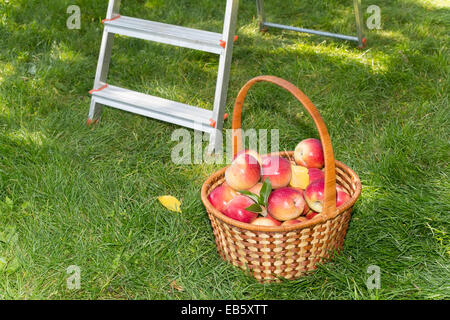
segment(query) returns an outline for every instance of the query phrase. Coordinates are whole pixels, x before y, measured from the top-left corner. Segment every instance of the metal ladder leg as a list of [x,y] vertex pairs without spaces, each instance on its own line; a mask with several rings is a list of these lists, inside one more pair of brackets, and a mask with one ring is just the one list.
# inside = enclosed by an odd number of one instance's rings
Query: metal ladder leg
[[[109,69],[113,44],[114,38],[114,34],[109,32],[107,28],[105,28],[103,34],[99,57],[97,66],[96,75],[93,88],[98,89],[106,84],[107,77]],[[98,121],[100,117],[102,109],[102,105],[97,102],[95,98],[92,98],[89,112],[88,121],[88,125],[94,121]],[[120,0],[110,0],[108,6],[107,12],[106,19],[111,19],[119,14],[120,4]]]
[[358,46],[359,48],[363,48],[366,44],[366,38],[364,37],[363,22],[363,14],[361,8],[361,0],[354,0],[354,8],[356,23],[357,34],[358,42]]
[[263,0],[256,0],[257,9],[257,13],[259,24],[259,28],[261,32],[263,32],[267,31],[267,27],[265,25],[265,19],[264,4]]
[[234,39],[236,26],[239,1],[237,0],[227,0],[226,8],[223,31],[223,38],[225,42],[225,52],[220,57],[216,87],[213,114],[212,120],[213,119],[215,123],[215,130],[210,135],[210,139],[208,152],[211,153],[214,151],[222,150],[222,134],[224,114],[228,88]]

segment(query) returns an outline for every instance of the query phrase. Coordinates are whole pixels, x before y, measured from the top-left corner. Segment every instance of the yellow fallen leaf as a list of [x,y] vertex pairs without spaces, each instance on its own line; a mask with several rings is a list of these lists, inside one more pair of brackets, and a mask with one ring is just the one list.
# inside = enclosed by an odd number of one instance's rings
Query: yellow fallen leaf
[[176,212],[180,212],[181,214],[181,203],[178,199],[174,197],[169,195],[164,195],[166,196],[162,196],[158,197],[159,202],[165,207],[169,210]]

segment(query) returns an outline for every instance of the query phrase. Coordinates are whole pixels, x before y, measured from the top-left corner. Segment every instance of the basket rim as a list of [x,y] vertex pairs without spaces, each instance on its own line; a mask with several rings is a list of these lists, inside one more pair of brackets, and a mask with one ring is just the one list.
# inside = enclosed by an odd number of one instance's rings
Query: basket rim
[[[267,232],[287,232],[306,228],[323,223],[338,216],[353,206],[360,195],[362,187],[359,177],[352,169],[343,163],[335,159],[336,168],[340,168],[346,171],[351,176],[353,181],[355,184],[355,190],[349,201],[337,208],[333,214],[326,217],[320,213],[310,220],[305,221],[289,226],[260,226],[238,221],[225,215],[215,208],[213,207],[208,198],[208,189],[212,184],[211,182],[219,176],[224,176],[225,171],[230,165],[218,170],[208,177],[208,179],[203,183],[201,191],[201,198],[206,210],[216,218],[228,224],[238,228],[250,231]],[[293,155],[293,150],[288,152],[278,152],[272,153],[269,155]]]

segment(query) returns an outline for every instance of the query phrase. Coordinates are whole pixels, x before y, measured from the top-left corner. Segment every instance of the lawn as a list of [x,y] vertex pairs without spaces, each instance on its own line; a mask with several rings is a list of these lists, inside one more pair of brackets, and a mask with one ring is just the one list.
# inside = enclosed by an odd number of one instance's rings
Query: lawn
[[[450,299],[450,188],[449,175],[450,137],[448,22],[450,18],[450,7],[445,0],[385,0],[363,1],[364,13],[369,3],[381,7],[381,29],[367,31],[368,47],[359,51],[354,43],[277,30],[262,34],[258,32],[255,1],[241,1],[226,112],[231,114],[234,100],[241,86],[252,77],[264,74],[276,75],[294,83],[309,96],[321,113],[328,127],[337,159],[351,167],[360,177],[363,189],[353,213],[342,254],[310,275],[297,280],[263,285],[222,260],[217,253],[211,227],[200,197],[200,186],[213,171],[223,166],[218,164],[173,164],[170,151],[178,143],[169,139],[176,126],[106,107],[99,125],[87,127],[86,123],[102,33],[101,19],[106,15],[107,2],[82,0],[0,0],[0,299]],[[121,37],[115,40],[109,83],[206,108],[212,108],[218,59],[216,55]],[[266,84],[255,87],[247,99],[243,122],[245,128],[279,129],[281,149],[293,150],[297,142],[307,137],[318,137],[313,124],[297,102],[281,89]],[[199,0],[128,0],[123,2],[121,12],[125,15],[221,32],[225,1]],[[275,22],[351,34],[355,32],[352,1],[293,0],[289,1],[266,1],[267,18]],[[81,8],[81,30],[71,30],[66,27],[67,7],[73,3]],[[182,200],[182,213],[169,212],[158,203],[157,196],[171,194]],[[77,265],[81,271],[81,289],[67,289],[67,267]],[[380,266],[381,289],[368,289],[366,282],[370,265]],[[231,120],[226,120],[224,128],[231,129]]]

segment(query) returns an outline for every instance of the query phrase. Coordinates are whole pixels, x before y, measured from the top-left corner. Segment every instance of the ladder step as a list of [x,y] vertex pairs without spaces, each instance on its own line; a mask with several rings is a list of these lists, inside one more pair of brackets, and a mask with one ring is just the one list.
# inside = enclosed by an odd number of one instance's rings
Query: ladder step
[[101,90],[92,92],[92,99],[101,104],[160,120],[201,131],[210,133],[215,129],[210,126],[210,120],[212,117],[212,111],[165,99],[114,86],[108,84],[108,86]]
[[119,18],[104,22],[105,28],[108,32],[157,42],[183,47],[219,54],[224,53],[224,49],[220,45],[222,38],[222,34],[167,24],[125,16],[120,16]]

